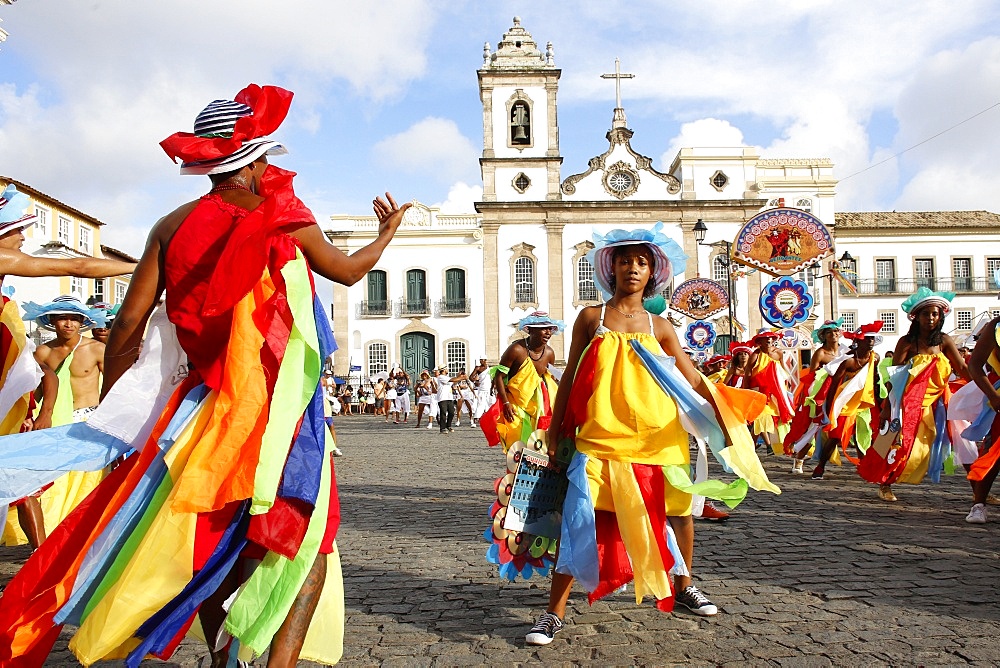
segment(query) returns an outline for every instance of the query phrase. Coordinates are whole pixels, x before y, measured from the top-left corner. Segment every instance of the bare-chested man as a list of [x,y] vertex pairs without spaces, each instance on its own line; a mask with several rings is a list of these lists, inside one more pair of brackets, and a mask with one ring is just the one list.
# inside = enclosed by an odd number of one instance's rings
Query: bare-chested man
[[[60,382],[60,393],[69,391],[72,398],[72,416],[55,415],[54,426],[62,425],[67,418],[72,417],[72,421],[78,421],[95,408],[99,402],[104,361],[105,344],[97,340],[82,336],[82,332],[96,324],[81,312],[71,312],[77,309],[87,309],[79,301],[68,297],[62,297],[53,302],[47,314],[40,316],[56,334],[56,338],[41,346],[34,352],[37,362],[55,370]],[[69,383],[68,389],[65,383],[66,379]]]

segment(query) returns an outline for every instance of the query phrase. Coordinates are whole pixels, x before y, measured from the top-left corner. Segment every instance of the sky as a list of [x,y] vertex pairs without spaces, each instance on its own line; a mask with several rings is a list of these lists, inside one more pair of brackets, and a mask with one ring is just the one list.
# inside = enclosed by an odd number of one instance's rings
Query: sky
[[106,222],[101,242],[137,255],[152,224],[165,213],[208,190],[205,177],[183,176],[157,145],[174,131],[190,131],[195,116],[211,99],[231,98],[249,82],[280,85],[296,93],[289,116],[275,135],[291,152],[274,162],[299,173],[295,190],[321,221],[333,214],[368,215],[372,198],[388,189],[400,201],[415,200],[453,212],[470,212],[481,193],[482,108],[476,79],[485,41],[494,49],[516,15],[542,48],[551,41],[561,75],[558,100],[563,177],[586,170],[587,159],[604,151],[615,98],[614,84],[598,76],[613,69],[616,56],[635,78],[621,84],[634,149],[653,158],[655,167],[665,171],[680,147],[756,145],[764,157],[831,158],[836,166],[838,211],[987,209],[1000,210],[1000,2],[986,0],[889,2],[881,0],[637,0],[627,3],[576,1],[375,0],[350,4],[336,0],[174,0],[154,3],[123,0],[19,0],[0,9],[8,40],[0,45],[0,175],[11,176]]

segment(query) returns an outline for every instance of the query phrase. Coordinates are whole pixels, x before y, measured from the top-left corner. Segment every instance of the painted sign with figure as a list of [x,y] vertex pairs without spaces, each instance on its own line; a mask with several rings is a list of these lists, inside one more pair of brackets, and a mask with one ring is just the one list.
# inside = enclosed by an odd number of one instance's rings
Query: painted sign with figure
[[763,317],[767,322],[780,327],[790,327],[808,319],[814,300],[805,282],[786,277],[782,277],[767,284],[762,292],[759,302],[760,310]]
[[685,332],[685,337],[688,347],[696,351],[700,351],[709,349],[714,345],[717,335],[713,325],[707,322],[699,320],[688,325]]
[[708,279],[696,278],[685,281],[678,286],[671,295],[670,304],[671,309],[696,320],[700,320],[726,309],[729,304],[729,297],[725,289],[718,283]]
[[833,242],[829,231],[821,221],[810,213],[798,209],[777,208],[765,211],[753,217],[740,231],[734,243],[733,254],[734,260],[744,265],[756,268],[776,276],[789,276],[807,267],[815,265],[833,252]]

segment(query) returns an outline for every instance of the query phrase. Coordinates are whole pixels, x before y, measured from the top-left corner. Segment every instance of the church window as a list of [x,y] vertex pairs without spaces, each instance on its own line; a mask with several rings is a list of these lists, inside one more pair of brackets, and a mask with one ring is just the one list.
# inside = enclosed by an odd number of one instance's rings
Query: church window
[[453,376],[458,374],[467,368],[467,347],[464,341],[449,341],[446,345],[446,353],[447,365],[449,374]]
[[522,172],[517,174],[512,183],[515,190],[522,194],[531,186],[531,180]]
[[956,329],[962,331],[971,331],[974,317],[974,309],[955,309],[955,317]]
[[385,271],[381,270],[373,270],[367,273],[367,299],[362,305],[362,316],[384,316],[389,314],[387,292],[387,276]]
[[531,145],[531,134],[530,109],[527,103],[523,101],[518,101],[511,106],[510,117],[510,130],[511,144],[517,146]]
[[796,200],[795,207],[802,210],[808,212],[812,211],[812,198],[801,198]]
[[784,207],[785,202],[783,198],[771,198],[768,202],[766,206],[768,208],[777,208]]
[[882,321],[883,325],[882,330],[883,333],[892,334],[896,333],[897,329],[897,312],[894,310],[890,311],[878,311],[878,319]]
[[598,301],[598,296],[597,287],[594,280],[594,267],[587,257],[580,257],[577,262],[577,279],[578,297],[580,301]]
[[514,302],[518,304],[530,304],[535,302],[535,267],[534,263],[530,258],[524,257],[520,257],[515,261],[514,284]]
[[417,314],[428,314],[428,309],[426,287],[426,273],[421,269],[411,269],[406,272],[406,295],[403,305],[403,313],[412,315]]
[[728,278],[728,269],[729,265],[727,256],[722,255],[714,257],[712,265],[713,279],[721,284],[726,285]]
[[469,306],[466,297],[466,273],[464,269],[458,268],[451,268],[446,270],[445,275],[445,298],[442,309],[444,313],[453,314],[469,313]]
[[375,342],[368,345],[368,376],[373,377],[380,373],[388,371],[388,347],[385,343]]
[[729,182],[729,179],[721,170],[717,170],[710,179],[710,183],[716,190],[720,192],[725,189]]

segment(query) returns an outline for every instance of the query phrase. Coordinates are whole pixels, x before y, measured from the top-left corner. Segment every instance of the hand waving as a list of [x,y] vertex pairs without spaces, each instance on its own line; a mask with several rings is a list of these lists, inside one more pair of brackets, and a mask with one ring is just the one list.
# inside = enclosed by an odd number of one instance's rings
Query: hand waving
[[412,205],[409,203],[404,203],[401,207],[397,205],[390,193],[386,192],[385,199],[378,197],[373,200],[373,209],[379,221],[379,235],[387,234],[391,237],[395,232],[401,223],[404,213]]

